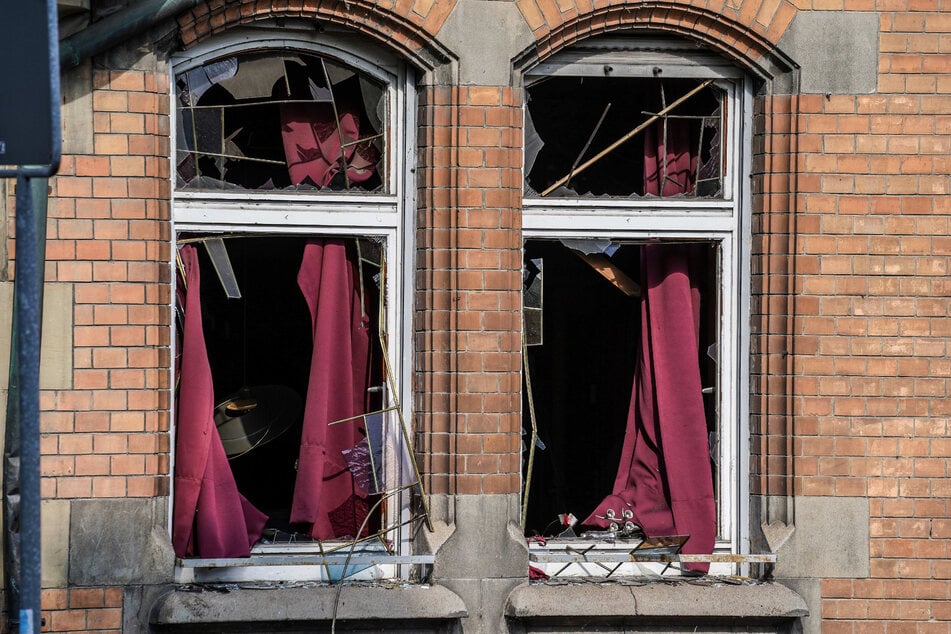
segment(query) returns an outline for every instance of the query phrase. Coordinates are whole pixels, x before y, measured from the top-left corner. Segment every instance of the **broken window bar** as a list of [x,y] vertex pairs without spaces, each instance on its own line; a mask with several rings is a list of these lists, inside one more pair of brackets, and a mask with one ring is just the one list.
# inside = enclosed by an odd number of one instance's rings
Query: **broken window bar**
[[365,421],[366,417],[382,414],[389,412],[395,411],[398,409],[398,405],[394,404],[385,408],[368,412],[345,418],[332,421],[326,424],[329,426],[333,426],[362,419]]
[[359,299],[362,320],[367,318],[365,302],[365,290],[363,274],[363,259],[359,239],[354,239],[355,247],[357,254],[357,261],[359,285]]
[[[434,531],[428,498],[418,465],[410,434],[398,396],[395,379],[389,360],[386,334],[382,326],[384,322],[383,315],[384,302],[379,303],[378,330],[378,336],[381,349],[384,371],[391,394],[394,401],[404,444],[412,467],[415,480],[415,485],[418,489],[420,501],[422,506],[426,526],[430,531]],[[386,272],[387,261],[384,254],[381,258],[380,271],[381,286],[386,284],[387,277]]]
[[[197,124],[195,115],[192,112],[190,118],[192,137],[192,147],[196,150],[198,150]],[[192,93],[190,83],[188,80],[188,76],[186,74],[185,81],[187,86],[189,103],[191,103],[192,97],[191,98]],[[201,177],[201,169],[199,163],[196,157],[195,164],[195,177]]]
[[598,121],[594,127],[583,147],[577,156],[569,172],[566,185],[570,184],[571,178],[573,177],[576,168],[583,157],[588,150],[593,140],[604,121],[611,107],[611,102],[608,102],[603,111]]
[[219,108],[240,108],[266,105],[303,104],[309,104],[328,103],[328,100],[312,99],[289,99],[271,99],[256,101],[248,101],[237,103],[196,105],[190,106],[181,106],[180,110],[201,110]]
[[287,165],[286,161],[279,161],[271,159],[266,159],[249,156],[241,156],[224,153],[217,153],[202,151],[200,150],[178,149],[179,152],[201,156],[207,156],[220,158],[255,162],[260,163],[282,165]]
[[422,480],[406,423],[402,408],[396,398],[396,389],[395,380],[388,360],[386,342],[384,334],[380,332],[380,341],[383,352],[384,369],[393,398],[397,400],[396,410],[407,451],[416,481],[414,486],[418,487],[426,525],[430,531],[434,531],[430,510],[428,497]]
[[343,135],[342,126],[334,92],[334,88],[327,70],[325,61],[321,58],[321,66],[328,89],[330,93],[330,102],[333,110],[334,118],[336,125],[336,131],[340,145],[340,153],[339,157],[341,169],[343,173],[345,185],[346,189],[350,190],[350,185],[345,150],[344,146],[345,142]]
[[289,97],[292,93],[291,90],[290,81],[287,72],[287,65],[288,59],[282,55],[281,59],[283,72],[283,78],[285,83],[285,87],[286,93]]
[[[223,107],[219,109],[220,139],[220,149],[221,155],[216,158],[216,163],[218,166],[218,170],[222,177],[222,180],[225,180],[225,163],[222,157],[226,152],[226,148],[227,138],[225,132],[225,109]],[[208,244],[206,243],[206,249]]]
[[717,120],[718,117],[707,115],[685,115],[665,114],[661,115],[656,112],[648,111],[641,111],[641,114],[651,116],[662,116],[669,119],[701,120],[709,120],[707,119]]
[[[585,170],[641,132],[658,119],[677,107],[713,83],[715,79],[709,79],[700,84],[642,123],[577,168],[574,172],[575,176]],[[558,180],[543,191],[539,195],[544,197],[567,182],[568,175]]]
[[[528,506],[538,431],[531,380],[531,377],[527,347],[523,340],[522,349],[522,357],[526,387],[526,394],[528,402],[531,431],[527,469],[523,490],[523,496],[521,514],[521,527],[523,534],[526,527]],[[523,330],[524,328],[524,314],[523,316]]]
[[[660,119],[662,126],[662,164],[661,177],[659,180],[657,195],[664,196],[664,192],[668,179],[668,128],[666,115],[662,115]],[[662,80],[659,87],[661,102],[661,111],[666,111],[666,94]]]
[[705,125],[703,121],[701,121],[698,138],[696,155],[697,161],[694,187],[693,188],[693,195],[698,196],[701,179],[699,178],[699,174],[701,165],[704,137]]
[[342,148],[346,148],[352,146],[357,145],[371,141],[385,136],[381,133],[374,135],[357,139],[353,141],[342,144]]

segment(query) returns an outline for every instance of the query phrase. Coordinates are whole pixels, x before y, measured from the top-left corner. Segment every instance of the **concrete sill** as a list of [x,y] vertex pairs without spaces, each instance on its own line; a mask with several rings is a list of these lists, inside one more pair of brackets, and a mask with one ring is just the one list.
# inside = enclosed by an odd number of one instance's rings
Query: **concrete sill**
[[[151,609],[151,624],[161,626],[175,626],[220,623],[250,623],[330,621],[333,616],[336,586],[296,587],[274,586],[265,588],[240,588],[226,592],[177,588],[159,598]],[[464,603],[457,595],[444,587],[431,585],[382,586],[378,585],[348,585],[342,588],[336,617],[338,622],[359,621],[391,622],[396,621],[444,621],[466,617],[467,613]]]
[[598,617],[614,620],[633,617],[654,618],[749,620],[788,620],[808,615],[806,604],[800,596],[785,586],[773,583],[749,585],[695,585],[687,582],[671,583],[660,582],[643,585],[625,585],[618,583],[551,584],[537,583],[519,585],[509,596],[506,605],[506,617],[530,620],[573,617]]

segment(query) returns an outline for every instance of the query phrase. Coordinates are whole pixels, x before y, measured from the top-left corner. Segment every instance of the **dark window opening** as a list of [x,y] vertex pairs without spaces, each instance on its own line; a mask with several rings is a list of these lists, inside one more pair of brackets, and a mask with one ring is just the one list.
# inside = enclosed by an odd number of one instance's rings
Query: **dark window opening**
[[[585,522],[617,488],[616,481],[626,437],[643,322],[641,303],[650,286],[644,269],[646,243],[595,241],[566,241],[536,239],[525,241],[525,296],[532,323],[526,325],[527,358],[532,390],[523,384],[524,480],[531,483],[527,492],[526,535],[571,536],[607,527]],[[699,471],[716,474],[714,442],[717,434],[717,340],[719,324],[719,245],[714,241],[672,242],[659,241],[673,249],[670,259],[685,253],[693,260],[694,282],[699,298],[699,338],[695,349],[694,374],[699,368],[699,393],[689,396],[701,404],[700,420],[693,430],[704,437],[690,439],[702,448],[695,458]],[[538,428],[531,470],[528,474],[532,404]],[[578,524],[566,532],[566,516],[577,517]],[[664,436],[663,443],[681,442],[678,438]],[[625,509],[615,507],[618,518]]]
[[176,81],[178,107],[176,164],[178,189],[234,189],[377,192],[385,190],[386,112],[385,85],[358,71],[322,57],[302,53],[296,54],[252,53],[218,59],[178,75]]
[[[382,245],[366,239],[260,236],[228,237],[224,258],[211,258],[202,243],[217,238],[182,235],[179,242],[196,245],[200,270],[202,327],[214,391],[214,419],[239,493],[268,518],[263,537],[266,541],[308,541],[312,539],[347,539],[375,534],[382,527],[386,504],[375,506],[382,488],[366,483],[368,470],[381,468],[383,428],[369,417],[340,422],[333,387],[315,386],[313,356],[325,356],[332,369],[339,360],[341,372],[352,363],[354,392],[352,407],[358,415],[385,408],[385,371],[379,334]],[[327,526],[293,520],[292,510],[308,492],[296,481],[303,462],[302,439],[308,437],[306,425],[334,423],[324,440],[325,455],[317,467],[324,477],[321,499],[335,498],[334,508],[321,508],[322,501],[309,502]],[[339,248],[339,265],[355,275],[342,293],[354,302],[333,302],[333,295],[318,295],[317,337],[303,289],[305,248],[322,248],[323,279],[311,283],[327,285],[331,245]],[[319,333],[327,310],[334,313],[356,314],[353,320],[363,332],[367,347],[363,352],[337,351],[338,340],[350,338],[351,332]],[[229,299],[226,287],[236,288],[240,297]],[[350,384],[349,374],[340,382]]]
[[[525,187],[528,196],[585,197],[609,196],[624,197],[661,196],[665,197],[716,198],[723,196],[724,148],[723,92],[708,82],[685,79],[657,79],[610,77],[545,77],[527,88]],[[674,107],[674,103],[698,88],[696,92]]]

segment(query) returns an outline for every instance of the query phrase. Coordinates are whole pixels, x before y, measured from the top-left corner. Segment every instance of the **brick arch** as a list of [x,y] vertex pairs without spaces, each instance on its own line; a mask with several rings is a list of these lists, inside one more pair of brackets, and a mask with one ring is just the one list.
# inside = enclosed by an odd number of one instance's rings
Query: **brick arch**
[[568,2],[549,0],[519,0],[518,6],[536,37],[535,45],[524,52],[516,61],[517,67],[526,68],[568,46],[590,36],[623,29],[648,30],[667,33],[692,39],[720,52],[741,66],[763,77],[769,77],[792,69],[794,65],[777,50],[776,45],[797,13],[795,7],[787,0],[721,0],[699,6],[674,0],[656,0],[633,5],[614,2],[612,6],[593,9],[580,8],[591,3],[582,1]]
[[296,18],[336,24],[371,37],[424,70],[430,70],[451,60],[451,55],[434,37],[454,7],[456,0],[412,0],[408,2],[396,2],[384,0],[356,0],[332,2],[313,0],[207,0],[179,16],[178,21],[183,45],[187,48],[210,37],[237,26],[271,18]]

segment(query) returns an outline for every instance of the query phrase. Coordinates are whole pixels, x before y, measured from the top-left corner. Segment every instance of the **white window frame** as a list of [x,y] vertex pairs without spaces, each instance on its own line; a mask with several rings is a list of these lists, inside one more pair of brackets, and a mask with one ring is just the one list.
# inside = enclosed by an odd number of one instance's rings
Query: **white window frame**
[[[751,81],[741,70],[717,56],[684,41],[642,36],[638,38],[610,37],[594,39],[556,55],[526,73],[526,86],[543,77],[559,76],[672,78],[712,79],[728,101],[725,140],[726,165],[722,198],[678,198],[674,199],[525,197],[523,201],[523,239],[591,238],[625,240],[658,239],[694,239],[717,242],[720,264],[720,310],[718,379],[719,437],[716,553],[749,554],[749,386],[751,207],[749,180],[751,172],[753,95]],[[604,575],[605,569],[595,564],[572,564],[562,575]],[[710,574],[736,574],[736,564],[713,563]],[[627,564],[615,574],[637,574],[645,568]],[[597,549],[630,551],[630,546],[600,544]],[[529,548],[540,553],[551,552],[553,548],[532,544]],[[561,568],[564,564],[550,564],[542,568],[549,571]]]
[[[393,374],[404,420],[411,422],[411,374],[413,360],[411,334],[413,296],[415,187],[412,175],[415,156],[415,84],[411,70],[376,46],[346,33],[317,33],[311,28],[276,30],[265,22],[263,26],[243,28],[171,58],[170,69],[172,263],[171,279],[176,280],[174,256],[178,235],[183,232],[367,237],[384,240],[387,269],[386,285],[381,299],[387,307],[384,326],[388,341],[387,359]],[[176,190],[176,75],[222,56],[261,51],[284,51],[320,55],[359,70],[384,83],[387,98],[386,181],[383,193],[346,192],[323,193],[250,190],[204,191]],[[212,582],[332,580],[315,544],[297,545],[254,546],[251,559],[189,559],[176,562],[176,582]],[[411,555],[410,531],[405,526],[401,532],[396,556],[353,550],[352,568],[372,561],[370,567],[346,577],[356,579],[405,578],[413,565],[431,563],[431,557]],[[410,519],[409,494],[404,493],[400,504],[389,505],[387,525]],[[169,499],[169,531],[171,531],[174,486]],[[175,434],[175,411],[171,411],[171,435]],[[170,470],[174,473],[175,454],[171,451]]]

